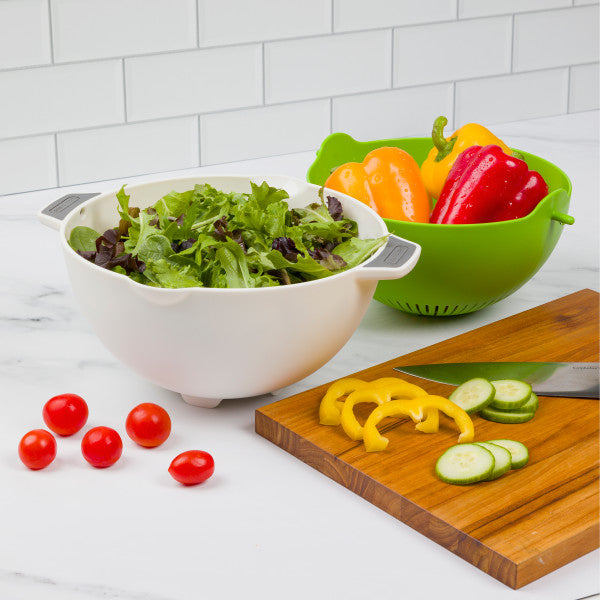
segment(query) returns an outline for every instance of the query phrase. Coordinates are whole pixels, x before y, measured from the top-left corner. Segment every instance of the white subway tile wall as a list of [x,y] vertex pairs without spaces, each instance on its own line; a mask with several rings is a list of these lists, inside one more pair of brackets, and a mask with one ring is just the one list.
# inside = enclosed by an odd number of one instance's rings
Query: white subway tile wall
[[198,118],[194,116],[167,120],[159,120],[87,130],[58,133],[58,175],[63,186],[82,182],[129,176],[133,173],[147,173],[190,168],[198,165]]
[[43,189],[54,187],[58,184],[56,168],[55,145],[55,137],[49,134],[44,136],[35,136],[6,140],[0,140],[0,174],[2,193],[7,194],[18,193],[24,190]]
[[398,28],[394,30],[394,87],[399,87],[444,81],[452,81],[510,72],[511,44],[511,16],[503,16],[490,18],[462,20],[437,24]]
[[74,64],[0,71],[0,139],[4,138],[92,127],[123,122],[124,115],[122,62],[117,60]]
[[599,44],[598,33],[599,15],[598,6],[585,6],[539,13],[517,14],[515,19],[513,67],[515,71],[530,71],[536,69],[598,61]]
[[466,0],[461,0],[460,4],[459,13],[459,18],[467,18],[496,15],[509,14],[539,10],[572,6],[571,0]]
[[180,115],[185,115],[258,105],[262,103],[262,50],[259,44],[239,46],[232,46],[138,57],[125,60],[125,81],[127,101],[127,118],[132,121],[145,120]]
[[256,42],[304,36],[325,34],[331,32],[331,9],[329,1],[317,0],[288,1],[280,0],[198,0],[198,20],[199,42],[200,47],[251,42]]
[[51,53],[49,15],[46,0],[4,0],[0,5],[0,69],[47,64],[51,64]]
[[55,62],[67,62],[119,56],[125,56],[195,48],[197,44],[195,0],[81,0],[51,0],[51,8],[54,57]]
[[74,0],[0,0],[0,195],[13,193],[317,149],[328,133],[341,130],[361,140],[428,135],[433,119],[442,113],[449,117],[448,131],[470,121],[491,124],[599,108],[598,0],[370,0],[367,11],[362,0]]
[[431,130],[433,115],[450,115],[449,128],[452,128],[453,87],[452,83],[447,83],[363,94],[356,94],[333,99],[332,122],[332,130],[344,132],[361,141],[406,137],[426,137]]
[[456,15],[457,0],[421,0],[417,2],[413,0],[369,0],[368,10],[364,0],[334,0],[334,32],[383,28],[441,21],[453,20]]
[[599,71],[596,64],[575,66],[571,68],[571,75],[569,93],[569,108],[570,112],[579,112],[597,109],[599,105],[600,85]]
[[521,73],[456,82],[456,101],[457,109],[455,115],[458,123],[465,123],[470,121],[491,124],[567,113],[568,99],[569,73],[567,67],[527,73]]
[[265,102],[271,103],[347,94],[391,87],[391,30],[380,29],[372,31],[315,37],[270,43],[265,43]]
[[268,156],[300,152],[315,146],[315,140],[323,140],[330,132],[330,100],[324,99],[297,103],[289,103],[237,111],[207,114],[200,117],[200,141],[202,164],[208,165]]

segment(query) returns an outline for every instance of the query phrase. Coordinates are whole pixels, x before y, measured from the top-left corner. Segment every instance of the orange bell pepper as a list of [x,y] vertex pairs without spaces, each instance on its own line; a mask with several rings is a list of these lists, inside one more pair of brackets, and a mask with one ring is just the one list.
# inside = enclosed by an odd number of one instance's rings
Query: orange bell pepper
[[419,222],[428,222],[430,214],[430,200],[421,176],[419,165],[409,153],[397,147],[382,147],[369,152],[362,163],[351,162],[338,167],[329,177],[325,183],[325,187],[352,196],[374,209],[381,217],[396,220]]

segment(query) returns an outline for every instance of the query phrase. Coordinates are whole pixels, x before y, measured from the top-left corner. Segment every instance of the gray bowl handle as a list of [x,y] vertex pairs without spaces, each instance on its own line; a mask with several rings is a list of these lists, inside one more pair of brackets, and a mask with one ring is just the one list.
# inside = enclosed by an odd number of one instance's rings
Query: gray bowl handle
[[68,214],[80,205],[93,197],[99,195],[99,193],[82,193],[78,194],[69,194],[64,196],[53,202],[38,212],[38,219],[45,225],[58,230],[62,221]]
[[420,256],[421,248],[418,244],[399,237],[390,233],[386,244],[381,252],[374,258],[370,261],[362,265],[360,270],[358,271],[359,277],[366,279],[397,279],[402,277],[409,273],[415,266]]

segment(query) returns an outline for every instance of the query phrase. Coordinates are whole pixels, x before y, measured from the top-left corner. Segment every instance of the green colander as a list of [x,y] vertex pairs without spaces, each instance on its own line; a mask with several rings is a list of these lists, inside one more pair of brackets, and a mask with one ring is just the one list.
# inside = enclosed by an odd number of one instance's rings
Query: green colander
[[[572,225],[575,219],[567,214],[571,192],[571,182],[562,170],[542,158],[519,150],[523,155],[530,169],[537,171],[543,176],[549,188],[549,193],[528,216],[515,220],[491,223],[448,225],[408,222],[384,219],[390,232],[419,244],[422,249],[419,261],[411,273],[401,279],[378,282],[374,299],[405,312],[422,315],[449,316],[474,312],[506,298],[527,282],[543,265],[553,250],[565,225]],[[360,142],[343,133],[334,133],[324,140],[307,174],[309,183],[323,185],[333,169],[347,162],[361,162],[371,150],[384,146],[394,146],[406,150],[421,165],[432,147],[431,138],[405,138]]]

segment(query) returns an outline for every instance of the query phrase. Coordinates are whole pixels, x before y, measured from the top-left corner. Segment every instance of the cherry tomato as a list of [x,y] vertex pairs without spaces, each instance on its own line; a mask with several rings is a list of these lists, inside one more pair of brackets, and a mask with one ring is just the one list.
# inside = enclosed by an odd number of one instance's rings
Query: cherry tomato
[[93,466],[99,468],[109,467],[118,461],[122,453],[123,446],[121,438],[117,431],[111,428],[103,426],[99,426],[91,429],[84,435],[81,444],[82,453],[87,462]]
[[48,431],[41,429],[37,429],[26,433],[20,441],[18,449],[19,456],[22,462],[29,468],[33,470],[38,470],[46,467],[55,459],[57,452],[57,445],[54,436]]
[[87,404],[83,398],[75,394],[65,393],[54,397],[47,401],[43,408],[42,414],[44,421],[49,428],[55,433],[62,436],[68,436],[77,432],[84,426],[87,421],[89,411]]
[[175,480],[185,485],[193,485],[201,483],[211,477],[214,472],[214,462],[213,458],[209,453],[198,450],[190,450],[180,454],[172,461],[168,471]]
[[169,437],[171,430],[171,421],[169,416],[165,409],[154,403],[142,403],[131,410],[126,419],[126,429],[127,433],[132,440],[138,444],[145,447],[155,447],[160,445]]

